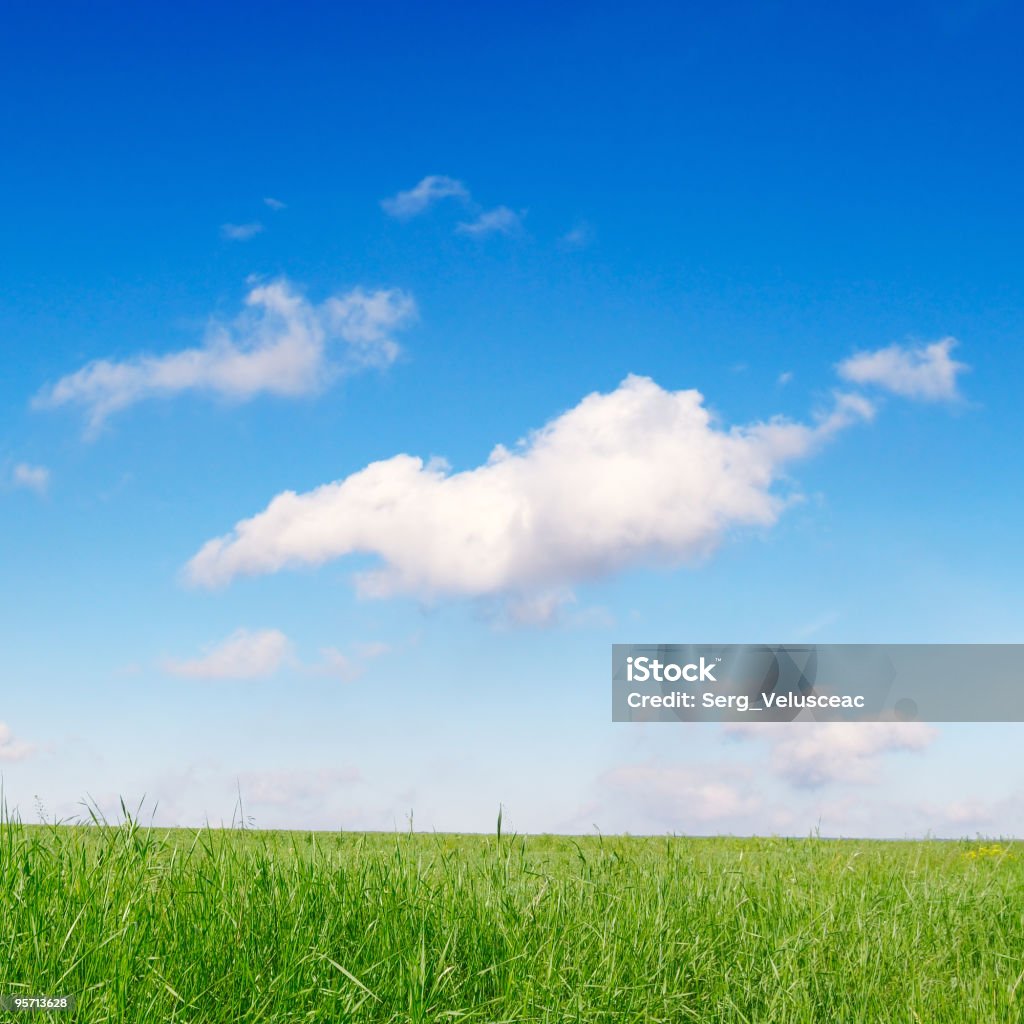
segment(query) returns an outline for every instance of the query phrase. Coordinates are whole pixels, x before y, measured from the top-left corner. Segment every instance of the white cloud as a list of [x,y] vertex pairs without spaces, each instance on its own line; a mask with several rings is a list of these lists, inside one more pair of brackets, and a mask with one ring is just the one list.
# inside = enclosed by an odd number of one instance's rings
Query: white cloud
[[470,193],[461,181],[444,175],[430,175],[425,177],[411,189],[398,192],[395,196],[381,200],[381,205],[385,212],[398,219],[408,219],[423,213],[436,203],[446,198],[453,198],[465,203],[470,202]]
[[438,202],[449,197],[455,199],[474,213],[474,220],[460,222],[456,227],[457,233],[480,238],[495,234],[514,235],[522,232],[522,221],[525,211],[517,212],[504,205],[484,210],[473,199],[471,194],[462,181],[443,175],[428,175],[412,188],[381,201],[381,206],[390,216],[403,220],[410,219],[425,212]]
[[8,725],[0,721],[0,761],[20,761],[30,756],[35,750],[34,745],[16,739]]
[[239,629],[197,658],[185,660],[166,660],[163,668],[171,674],[185,678],[225,680],[244,680],[266,678],[277,672],[291,653],[291,643],[281,631],[274,629],[252,631]]
[[780,373],[777,379],[777,383],[782,387],[792,381],[794,375],[792,371],[785,371]]
[[857,353],[837,365],[837,371],[843,379],[859,384],[872,384],[904,397],[926,401],[950,401],[958,398],[957,376],[968,368],[966,364],[953,360],[949,353],[958,344],[955,338],[949,337],[930,344],[915,346],[892,345],[875,351]]
[[286,208],[287,204],[273,197],[265,197],[263,200],[264,204],[269,208],[275,211],[280,211]]
[[32,465],[27,463],[17,463],[12,470],[11,479],[14,486],[33,491],[40,495],[45,494],[48,489],[51,477],[50,470],[43,466]]
[[249,222],[251,223],[237,224],[227,223],[222,225],[221,230],[222,234],[226,239],[236,241],[242,241],[249,240],[264,231],[264,225],[258,222]]
[[200,346],[162,355],[139,355],[123,361],[97,360],[43,390],[33,402],[44,409],[73,403],[85,407],[90,433],[94,434],[111,414],[148,398],[200,391],[240,401],[264,394],[294,397],[316,393],[339,375],[367,367],[390,365],[400,351],[392,335],[416,316],[413,297],[398,289],[366,290],[360,287],[331,297],[318,305],[312,304],[285,279],[252,287],[246,298],[246,310],[230,324],[212,322]]
[[522,222],[523,212],[518,213],[504,205],[480,213],[476,219],[470,222],[460,222],[456,228],[456,232],[474,237],[483,237],[494,234],[514,235],[522,232]]
[[187,565],[187,576],[198,585],[220,586],[240,575],[268,573],[299,565],[315,565],[353,553],[375,554],[384,565],[357,578],[365,595],[537,595],[637,564],[676,564],[708,555],[733,527],[773,525],[787,501],[772,489],[789,462],[810,454],[838,430],[873,415],[872,405],[857,395],[836,395],[833,409],[811,426],[781,419],[730,428],[718,427],[697,390],[668,392],[646,377],[630,376],[610,394],[594,393],[520,443],[514,452],[498,445],[483,466],[453,474],[444,463],[403,454],[370,465],[348,477],[303,494],[283,492],[264,511],[237,524],[231,534],[209,541]]
[[770,745],[772,765],[778,775],[796,786],[810,788],[832,783],[872,783],[880,781],[880,761],[884,756],[898,752],[919,752],[925,750],[938,735],[938,730],[924,722],[877,722],[736,723],[725,726],[726,735],[743,740],[762,740]]

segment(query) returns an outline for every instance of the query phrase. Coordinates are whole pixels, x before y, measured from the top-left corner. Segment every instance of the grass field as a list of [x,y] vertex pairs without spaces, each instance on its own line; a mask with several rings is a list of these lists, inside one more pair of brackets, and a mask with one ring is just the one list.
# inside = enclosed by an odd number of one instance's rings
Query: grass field
[[1024,862],[1008,844],[927,841],[891,843],[822,840],[467,836],[150,830],[136,826],[29,826],[8,822],[0,826],[0,995],[76,995],[78,1006],[52,1019],[89,1022],[467,1021],[862,1022],[1008,1022],[1024,1020]]

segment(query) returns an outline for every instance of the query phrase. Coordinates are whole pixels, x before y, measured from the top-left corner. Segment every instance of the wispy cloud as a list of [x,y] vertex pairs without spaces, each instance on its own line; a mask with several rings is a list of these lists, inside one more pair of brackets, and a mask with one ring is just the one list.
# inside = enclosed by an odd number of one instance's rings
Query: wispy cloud
[[379,642],[365,642],[352,645],[350,654],[343,653],[338,647],[330,646],[321,649],[317,661],[307,661],[298,657],[290,639],[279,629],[249,630],[241,627],[221,641],[210,645],[197,657],[185,659],[165,658],[159,665],[166,673],[183,678],[225,680],[263,679],[274,675],[287,664],[295,671],[314,676],[329,676],[346,683],[352,682],[364,675],[370,662],[390,652],[390,646]]
[[245,241],[251,239],[265,230],[263,224],[259,222],[251,222],[240,224],[227,223],[222,225],[221,232],[224,238],[234,241]]
[[51,477],[50,471],[47,467],[25,463],[18,463],[13,468],[11,475],[11,482],[16,487],[32,491],[40,495],[45,494],[49,488]]
[[862,385],[874,385],[904,397],[925,401],[952,401],[958,398],[958,376],[968,369],[967,365],[951,358],[950,352],[958,343],[953,337],[947,337],[931,344],[911,346],[896,344],[873,351],[859,352],[837,365],[838,374],[845,380]]
[[33,401],[37,409],[77,404],[86,410],[89,435],[94,435],[110,415],[146,399],[199,391],[242,402],[261,394],[295,397],[317,393],[340,375],[392,363],[400,350],[392,335],[416,317],[416,304],[409,294],[397,289],[366,290],[360,287],[332,296],[318,305],[310,302],[284,279],[253,287],[245,299],[246,308],[231,324],[211,323],[200,346],[162,355],[140,355],[123,361],[97,360],[42,390]]
[[169,674],[192,679],[227,680],[249,680],[266,678],[275,674],[291,654],[291,643],[282,631],[274,629],[252,631],[239,629],[198,657],[184,660],[168,659],[162,665]]
[[287,208],[287,204],[280,200],[272,197],[265,197],[262,202],[269,208],[275,211],[280,211]]
[[[499,444],[483,466],[452,474],[443,463],[401,454],[304,494],[283,493],[261,513],[238,524],[229,535],[208,542],[187,565],[187,576],[198,585],[220,586],[240,575],[275,572],[289,566],[314,565],[357,552],[377,554],[384,566],[357,578],[360,592],[376,598],[404,592],[419,595],[506,596],[528,617],[565,602],[564,590],[574,583],[638,564],[680,563],[708,555],[733,527],[773,525],[787,502],[772,489],[790,462],[811,454],[838,431],[872,416],[872,405],[857,395],[837,395],[832,409],[810,425],[778,419],[728,429],[717,426],[698,391],[665,391],[649,378],[630,376],[611,394],[592,394],[509,450]],[[520,604],[519,598],[541,594],[553,596]]]
[[461,181],[444,175],[430,175],[425,177],[412,188],[380,201],[385,212],[398,219],[409,219],[423,213],[442,199],[452,198],[468,204],[471,200],[470,192]]
[[516,212],[504,204],[487,210],[476,202],[465,184],[460,180],[442,175],[430,175],[424,178],[413,187],[381,201],[381,205],[385,212],[396,219],[407,220],[423,214],[440,201],[452,198],[473,214],[473,218],[458,223],[455,229],[457,233],[480,238],[495,234],[514,235],[522,232],[525,211]]
[[520,233],[523,229],[522,219],[526,211],[517,212],[504,205],[480,213],[473,221],[461,222],[455,227],[458,233],[476,237],[484,237],[488,235],[499,234],[510,236]]

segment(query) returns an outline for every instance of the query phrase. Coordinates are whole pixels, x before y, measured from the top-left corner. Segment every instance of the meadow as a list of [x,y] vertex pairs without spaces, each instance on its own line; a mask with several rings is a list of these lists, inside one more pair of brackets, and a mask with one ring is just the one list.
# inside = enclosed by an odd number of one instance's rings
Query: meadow
[[0,826],[0,995],[75,995],[77,1006],[61,1013],[39,1012],[32,1019],[99,1022],[744,1022],[748,1024],[1002,1022],[1024,1021],[1024,862],[1011,844],[988,842],[884,842],[765,838],[735,839],[263,832],[238,829],[154,830],[128,820],[121,824],[31,826],[5,820]]

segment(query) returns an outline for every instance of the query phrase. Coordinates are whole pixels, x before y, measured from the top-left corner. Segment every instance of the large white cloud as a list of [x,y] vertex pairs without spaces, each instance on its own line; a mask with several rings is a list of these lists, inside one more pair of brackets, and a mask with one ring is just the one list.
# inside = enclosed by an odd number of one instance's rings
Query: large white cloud
[[950,401],[958,398],[957,377],[968,368],[951,357],[950,352],[957,344],[956,338],[948,337],[927,345],[907,346],[896,344],[876,350],[857,353],[838,364],[837,370],[842,378],[852,383],[875,385],[904,397],[927,401]]
[[810,453],[842,427],[871,416],[873,407],[857,395],[836,395],[832,409],[811,425],[779,419],[731,428],[719,427],[697,390],[667,391],[648,378],[630,375],[613,393],[593,393],[510,450],[498,445],[484,465],[454,474],[442,463],[403,454],[370,465],[348,477],[303,494],[287,491],[275,497],[264,511],[237,524],[231,534],[209,541],[187,564],[187,577],[203,586],[223,585],[240,575],[270,573],[292,566],[315,565],[356,552],[376,555],[383,565],[358,579],[365,595],[520,595],[555,590],[635,564],[678,563],[708,554],[731,527],[773,525],[787,500],[773,489],[787,464]]
[[95,432],[112,413],[149,398],[191,391],[207,392],[234,400],[246,400],[262,393],[296,397],[317,392],[338,375],[361,368],[388,365],[400,351],[392,335],[417,314],[413,298],[397,288],[371,291],[358,287],[317,304],[311,303],[285,279],[253,287],[246,297],[246,309],[231,324],[213,323],[199,346],[163,355],[144,354],[122,361],[96,360],[41,391],[33,404],[45,408],[73,404],[85,407],[90,431]]

